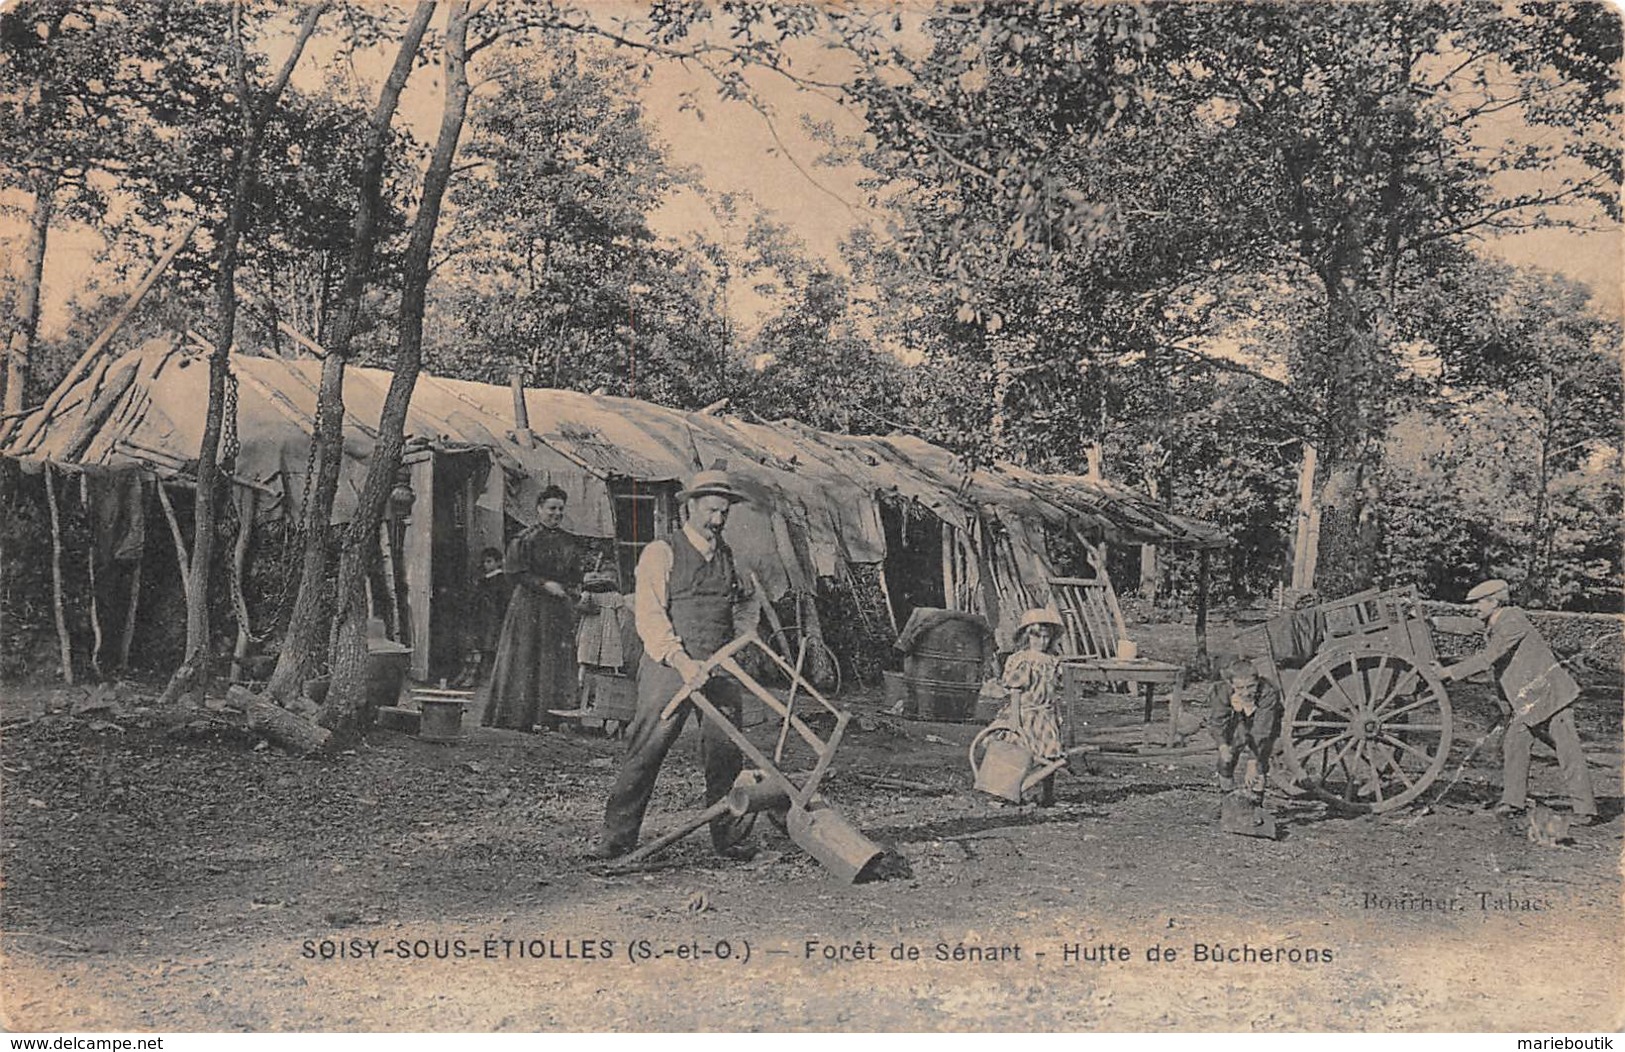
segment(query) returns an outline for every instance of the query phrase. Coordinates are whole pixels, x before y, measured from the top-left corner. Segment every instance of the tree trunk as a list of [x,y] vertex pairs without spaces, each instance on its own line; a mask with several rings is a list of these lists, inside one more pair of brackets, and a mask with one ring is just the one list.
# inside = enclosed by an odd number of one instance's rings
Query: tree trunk
[[1383,399],[1390,386],[1377,376],[1378,336],[1357,295],[1358,277],[1352,277],[1359,241],[1351,236],[1349,245],[1337,248],[1341,257],[1317,271],[1327,296],[1327,360],[1322,389],[1323,433],[1316,443],[1323,456],[1324,481],[1317,503],[1320,519],[1319,545],[1316,554],[1316,591],[1327,598],[1337,598],[1370,588],[1375,582],[1381,538],[1379,473],[1381,436],[1386,432],[1388,413]]
[[229,357],[234,335],[237,301],[235,278],[240,244],[256,185],[258,157],[265,127],[327,3],[322,0],[306,10],[295,42],[277,76],[257,106],[251,109],[241,34],[241,7],[233,10],[233,43],[241,104],[246,114],[229,210],[221,237],[216,288],[218,304],[217,331],[209,362],[208,395],[204,430],[198,460],[190,593],[187,602],[187,635],[185,657],[165,689],[160,705],[199,704],[209,681],[210,620],[209,616],[210,572],[216,528],[220,470],[219,458],[230,372]]
[[23,256],[23,269],[18,290],[17,314],[8,344],[3,403],[0,409],[7,417],[21,412],[32,373],[33,347],[39,316],[39,302],[49,229],[54,207],[58,176],[52,172],[42,176],[35,188],[35,199]]
[[434,0],[423,0],[414,11],[370,121],[360,181],[360,198],[338,307],[321,374],[315,432],[316,472],[301,514],[304,546],[300,580],[285,641],[265,694],[282,704],[294,697],[321,664],[329,641],[333,603],[327,593],[330,522],[341,469],[344,412],[343,377],[360,315],[361,300],[371,266],[382,199],[382,177],[390,126],[435,6]]
[[1297,594],[1307,593],[1314,588],[1314,564],[1315,546],[1318,542],[1318,522],[1312,528],[1314,505],[1314,486],[1318,451],[1314,445],[1304,442],[1298,482],[1298,500],[1295,521],[1292,562],[1288,586]]
[[1554,428],[1555,394],[1552,374],[1549,365],[1544,378],[1541,409],[1542,419],[1536,467],[1534,502],[1525,578],[1522,590],[1522,601],[1530,606],[1544,607],[1550,599],[1549,557],[1551,541],[1548,523],[1550,502],[1548,493],[1551,471],[1551,453],[1554,442]]
[[[1138,592],[1141,600],[1150,605],[1155,603],[1159,579],[1157,546],[1153,544],[1140,544],[1140,570]],[[1158,480],[1154,471],[1147,471],[1145,481],[1148,495],[1154,503],[1160,500]]]
[[468,0],[455,0],[448,13],[445,38],[445,103],[438,137],[424,176],[421,202],[403,264],[403,289],[395,369],[380,417],[378,438],[370,458],[363,490],[354,518],[347,530],[341,556],[335,614],[332,679],[320,722],[335,733],[330,746],[341,748],[353,742],[361,730],[359,718],[367,671],[367,642],[365,581],[376,553],[377,531],[401,461],[407,411],[421,365],[423,319],[433,243],[444,194],[450,178],[469,98],[466,43],[469,14]]

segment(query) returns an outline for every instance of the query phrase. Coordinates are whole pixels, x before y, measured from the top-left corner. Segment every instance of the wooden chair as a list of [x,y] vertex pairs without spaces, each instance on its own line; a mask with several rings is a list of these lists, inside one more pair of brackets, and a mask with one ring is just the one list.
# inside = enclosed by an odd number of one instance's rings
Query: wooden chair
[[1050,578],[1048,582],[1053,601],[1067,627],[1062,640],[1062,651],[1065,656],[1087,658],[1112,658],[1118,656],[1118,640],[1125,638],[1125,627],[1115,594],[1108,580],[1102,577],[1090,579],[1068,578]]

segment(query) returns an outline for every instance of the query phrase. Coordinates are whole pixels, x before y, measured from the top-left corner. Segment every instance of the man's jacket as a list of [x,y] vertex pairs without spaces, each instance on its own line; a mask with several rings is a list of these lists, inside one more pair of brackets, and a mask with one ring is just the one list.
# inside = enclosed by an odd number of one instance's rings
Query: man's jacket
[[1508,606],[1497,610],[1490,618],[1487,645],[1483,651],[1464,660],[1453,668],[1453,678],[1461,679],[1482,671],[1496,670],[1503,695],[1512,710],[1512,720],[1528,724],[1543,723],[1579,697],[1579,685],[1556,658],[1548,643],[1540,635],[1523,609]]

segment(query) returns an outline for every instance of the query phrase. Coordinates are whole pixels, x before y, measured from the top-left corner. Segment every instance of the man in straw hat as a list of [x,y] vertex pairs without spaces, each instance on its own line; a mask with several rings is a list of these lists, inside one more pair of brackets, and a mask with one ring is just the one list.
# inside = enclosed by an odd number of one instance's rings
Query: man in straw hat
[[[733,503],[746,500],[720,468],[698,472],[679,495],[684,504],[685,524],[668,538],[647,545],[636,567],[634,622],[645,649],[639,666],[637,712],[629,727],[627,750],[607,803],[602,835],[592,851],[594,858],[611,859],[630,852],[636,845],[643,818],[664,759],[694,707],[685,703],[667,720],[660,715],[682,685],[698,676],[702,662],[746,630],[754,629],[760,611],[756,595],[746,587],[722,534]],[[721,799],[732,787],[743,765],[738,747],[717,727],[702,721],[701,758],[705,773],[707,806]],[[755,854],[747,840],[752,818],[725,815],[711,822],[712,847],[723,857],[746,859]],[[703,688],[708,700],[738,725],[742,711],[737,682],[724,676],[713,676]]]
[[1503,790],[1495,813],[1510,816],[1526,808],[1532,745],[1536,736],[1554,748],[1575,817],[1586,823],[1596,820],[1597,808],[1571,706],[1580,694],[1578,684],[1558,660],[1522,609],[1509,605],[1509,586],[1505,580],[1491,579],[1472,588],[1466,597],[1488,629],[1485,649],[1451,666],[1436,669],[1444,680],[1460,680],[1482,672],[1495,671],[1499,686],[1501,712],[1508,720],[1503,739]]

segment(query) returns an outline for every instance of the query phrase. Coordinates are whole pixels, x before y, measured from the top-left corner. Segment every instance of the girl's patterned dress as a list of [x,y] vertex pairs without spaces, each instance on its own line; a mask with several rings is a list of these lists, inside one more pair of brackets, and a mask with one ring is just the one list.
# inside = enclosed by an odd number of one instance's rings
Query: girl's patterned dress
[[993,724],[1007,726],[1019,736],[1023,745],[1041,762],[1059,759],[1063,751],[1059,713],[1060,685],[1060,660],[1055,654],[1025,649],[1016,652],[1007,659],[1002,679],[1003,686],[1009,691],[1008,698]]

